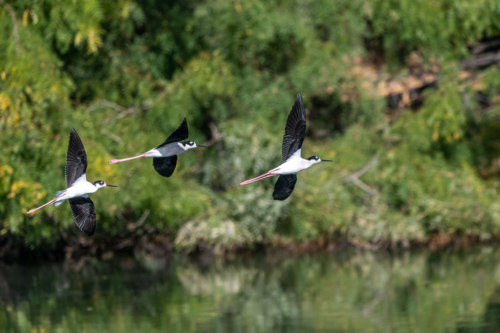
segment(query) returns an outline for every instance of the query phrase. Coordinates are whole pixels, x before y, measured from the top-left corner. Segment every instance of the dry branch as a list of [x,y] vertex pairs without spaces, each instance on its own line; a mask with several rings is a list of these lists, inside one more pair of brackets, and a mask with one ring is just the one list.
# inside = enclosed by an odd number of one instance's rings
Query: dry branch
[[464,70],[472,70],[472,69],[485,67],[494,64],[499,64],[500,62],[500,52],[496,53],[490,52],[491,53],[486,53],[478,56],[474,59],[466,60],[461,62],[461,64]]
[[211,134],[211,139],[208,141],[201,144],[203,145],[210,146],[214,143],[219,139],[221,135],[216,126],[213,122],[211,122],[208,124]]
[[358,178],[362,176],[378,162],[378,154],[375,154],[369,162],[358,171],[354,173],[347,177],[347,179],[342,183],[346,184],[351,182],[353,183],[363,190],[369,194],[373,195],[377,194],[377,190],[371,188],[366,184]]
[[0,0],[0,4],[4,6],[9,14],[11,18],[13,25],[13,34],[16,46],[16,52],[19,56],[20,50],[20,40],[18,30],[18,26],[16,16],[14,11],[10,5],[6,2],[4,0]]
[[90,106],[89,107],[86,111],[91,112],[95,110],[103,107],[107,107],[112,108],[116,111],[121,111],[125,109],[125,108],[119,105],[118,104],[107,100],[102,99]]
[[123,142],[123,140],[121,138],[107,130],[108,129],[102,128],[101,131],[101,133],[107,136],[111,139],[119,144],[122,144]]

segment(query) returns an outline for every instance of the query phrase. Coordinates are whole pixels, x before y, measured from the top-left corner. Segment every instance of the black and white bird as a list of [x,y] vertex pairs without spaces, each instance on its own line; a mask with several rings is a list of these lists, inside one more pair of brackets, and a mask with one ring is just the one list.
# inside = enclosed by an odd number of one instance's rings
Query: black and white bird
[[138,158],[147,157],[153,157],[153,164],[154,168],[161,176],[170,177],[173,173],[175,169],[177,161],[177,155],[194,148],[201,147],[205,147],[207,146],[198,145],[192,141],[181,141],[187,139],[189,135],[188,132],[187,120],[184,117],[184,120],[177,130],[176,130],[168,137],[164,143],[157,147],[152,149],[145,153],[137,156],[123,159],[114,159],[109,161],[109,164],[117,163]]
[[96,214],[94,204],[87,194],[96,192],[99,189],[105,187],[118,187],[116,186],[107,184],[103,181],[99,180],[92,183],[88,182],[86,178],[87,158],[83,144],[74,127],[70,133],[70,138],[66,158],[65,175],[66,185],[66,189],[62,191],[57,191],[55,198],[44,205],[26,212],[30,214],[55,202],[56,207],[68,199],[72,214],[80,230],[89,236],[94,235],[96,224]]
[[296,174],[300,171],[308,168],[314,164],[321,162],[332,162],[329,160],[323,160],[317,156],[312,156],[306,159],[301,158],[301,148],[305,137],[306,125],[305,109],[301,95],[298,92],[295,103],[288,117],[282,146],[282,164],[262,175],[252,179],[244,181],[239,185],[246,185],[276,175],[281,175],[275,185],[273,195],[274,200],[285,200],[291,195],[297,181]]

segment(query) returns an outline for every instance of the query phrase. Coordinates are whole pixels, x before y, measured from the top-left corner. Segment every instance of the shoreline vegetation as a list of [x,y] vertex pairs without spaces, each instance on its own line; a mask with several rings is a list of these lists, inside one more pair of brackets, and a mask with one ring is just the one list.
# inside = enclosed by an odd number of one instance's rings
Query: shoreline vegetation
[[429,250],[433,252],[442,252],[447,250],[458,251],[471,248],[478,245],[494,245],[500,243],[500,237],[496,236],[488,240],[482,240],[477,236],[459,236],[447,234],[434,235],[425,240],[414,241],[409,243],[393,242],[380,242],[376,244],[339,239],[333,240],[318,239],[300,243],[293,243],[279,239],[271,244],[254,244],[250,247],[242,248],[217,248],[200,244],[196,248],[189,251],[176,250],[174,240],[170,237],[163,237],[159,235],[148,237],[102,239],[96,238],[70,238],[66,241],[60,241],[55,244],[51,244],[51,248],[39,248],[34,250],[22,245],[17,245],[6,239],[2,239],[0,250],[0,263],[9,264],[29,264],[49,261],[80,265],[91,259],[112,260],[119,258],[134,258],[139,261],[143,262],[172,259],[177,255],[193,257],[203,261],[209,261],[215,258],[225,259],[237,256],[242,256],[246,257],[264,253],[269,255],[286,253],[296,255],[309,253],[328,252],[335,252],[349,250],[358,250],[403,252],[411,250]]
[[[15,258],[68,258],[85,256],[85,251],[105,259],[123,251],[129,254],[212,253],[282,249],[297,251],[346,246],[373,248],[451,247],[499,240],[500,221],[500,2],[489,0],[478,3],[465,0],[406,2],[392,0],[316,1],[165,1],[155,0],[44,2],[0,0],[0,261]],[[112,193],[95,193],[97,229],[92,239],[78,233],[68,206],[48,207],[30,217],[24,214],[64,188],[64,167],[68,133],[73,126],[83,139],[90,164],[89,182],[104,178],[120,188]],[[298,91],[303,95],[308,123],[303,154],[328,158],[334,162],[301,172],[293,195],[285,202],[272,201],[273,179],[242,187],[237,185],[249,176],[261,174],[279,163],[284,124]],[[106,161],[149,150],[177,127],[185,115],[190,125],[190,139],[211,148],[184,154],[172,177],[165,179],[156,175],[148,158],[110,166]]]

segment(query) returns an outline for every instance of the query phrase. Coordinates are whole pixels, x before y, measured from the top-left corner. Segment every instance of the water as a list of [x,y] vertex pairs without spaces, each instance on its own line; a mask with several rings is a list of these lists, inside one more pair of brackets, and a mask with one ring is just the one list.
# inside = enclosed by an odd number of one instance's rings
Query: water
[[500,247],[478,247],[467,251],[434,253],[424,252],[391,255],[379,252],[332,253],[294,256],[281,254],[203,263],[182,258],[166,261],[143,259],[141,263],[131,259],[123,260],[79,263],[71,265],[46,265],[34,267],[12,266],[0,267],[0,332],[231,332],[462,332],[500,332]]

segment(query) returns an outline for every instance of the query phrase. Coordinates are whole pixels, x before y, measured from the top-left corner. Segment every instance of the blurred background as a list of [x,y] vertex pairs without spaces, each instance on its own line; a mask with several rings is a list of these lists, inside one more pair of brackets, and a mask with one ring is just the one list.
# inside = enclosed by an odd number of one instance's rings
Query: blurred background
[[[315,0],[277,1],[251,0],[183,1],[165,0],[0,0],[0,260],[11,264],[65,259],[76,264],[75,268],[45,266],[32,272],[14,267],[0,269],[0,326],[12,331],[76,330],[67,321],[82,323],[90,319],[105,332],[115,323],[91,315],[97,307],[115,317],[142,309],[138,316],[162,317],[165,321],[147,321],[140,329],[167,328],[171,331],[198,331],[189,318],[206,318],[207,332],[266,331],[328,331],[331,322],[315,327],[314,315],[337,313],[337,330],[368,328],[392,331],[411,325],[415,331],[495,332],[498,328],[499,284],[498,250],[495,246],[436,257],[433,251],[447,247],[468,249],[469,243],[493,242],[500,233],[500,3],[496,0],[471,1],[467,0]],[[64,188],[65,155],[72,126],[78,131],[88,153],[88,181],[103,180],[120,188],[101,190],[92,196],[97,210],[97,233],[90,239],[78,231],[67,204],[44,209],[29,217],[25,212],[52,199],[56,191]],[[285,123],[298,91],[303,95],[309,125],[302,155],[334,160],[301,172],[293,195],[283,203],[272,200],[273,179],[239,187],[240,182],[263,173],[281,163],[281,145]],[[172,178],[161,178],[153,169],[151,159],[140,159],[109,166],[107,160],[138,155],[160,144],[187,117],[191,140],[211,147],[183,153]],[[236,259],[231,263],[207,263],[203,255],[248,254],[279,248],[299,252],[320,249],[334,250],[344,247],[402,250],[423,247],[432,251],[377,259],[378,254],[360,252],[340,258],[323,255],[290,259]],[[202,254],[200,267],[183,258],[168,265],[164,260],[174,253]],[[78,311],[61,317],[58,308],[77,300]],[[140,262],[103,265],[123,254]],[[117,290],[95,282],[114,276]],[[148,301],[158,291],[158,301]],[[43,283],[50,291],[36,288]],[[329,285],[330,280],[345,284]]]
[[[75,248],[96,246],[97,255],[152,242],[187,252],[208,249],[217,251],[312,242],[318,244],[346,242],[366,247],[409,246],[414,243],[441,245],[457,239],[490,240],[500,231],[499,177],[500,163],[500,5],[498,1],[298,1],[141,1],[22,1],[0,1],[0,242],[4,255],[21,247],[38,253],[67,252]],[[57,190],[64,189],[64,166],[70,128],[75,127],[88,151],[90,182],[101,179],[121,187],[94,193],[98,218],[97,234],[90,240],[78,231],[67,205],[47,208],[30,217],[24,212],[51,199]],[[284,202],[272,201],[273,179],[242,187],[237,184],[279,165],[284,125],[298,91],[303,95],[309,122],[303,156],[317,155],[335,161],[302,172],[293,195]],[[158,145],[187,117],[191,140],[212,146],[184,153],[172,178],[158,177],[149,158],[110,166],[107,160],[137,155]]]

